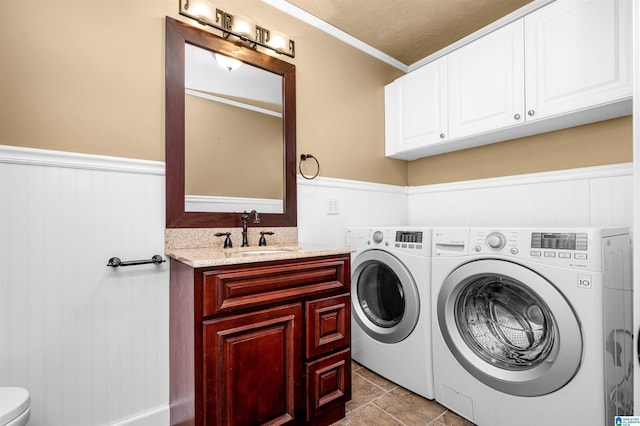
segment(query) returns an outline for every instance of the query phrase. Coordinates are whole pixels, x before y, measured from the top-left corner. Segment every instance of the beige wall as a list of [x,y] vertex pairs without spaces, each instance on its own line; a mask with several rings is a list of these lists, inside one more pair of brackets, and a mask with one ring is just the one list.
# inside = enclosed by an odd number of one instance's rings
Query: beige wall
[[632,120],[629,116],[620,118],[494,144],[421,159],[409,162],[408,185],[421,185],[502,176],[626,162],[632,161]]
[[[0,1],[0,144],[155,160],[164,160],[164,19],[166,15],[179,19],[177,0],[110,0],[81,2],[74,0],[35,0],[30,2]],[[230,12],[250,16],[265,27],[287,32],[296,42],[297,92],[298,153],[312,153],[320,162],[322,176],[401,185],[437,182],[570,167],[630,160],[631,140],[629,126],[624,120],[609,123],[607,130],[625,136],[614,143],[606,136],[585,145],[581,138],[593,136],[591,129],[560,132],[409,162],[384,158],[384,127],[383,86],[403,73],[277,10],[260,0],[218,0],[215,5]],[[538,160],[531,164],[533,153]]]
[[[283,149],[282,118],[193,96],[187,95],[185,99],[185,124],[186,129],[185,142],[185,166],[187,171],[185,179],[186,194],[191,195],[224,196],[258,198],[283,199],[284,178],[283,171]],[[255,124],[247,127],[248,121]]]
[[71,0],[54,1],[38,0],[32,2],[0,1],[0,144],[158,160],[162,160],[164,139],[163,21],[170,4],[177,2],[147,0],[131,2],[122,0],[78,2]]
[[[155,160],[164,160],[164,19],[166,15],[187,21],[178,14],[178,0],[119,0],[82,2],[74,0],[36,0],[31,2],[0,1],[0,144]],[[296,42],[297,56],[292,62],[296,65],[297,81],[298,152],[314,154],[321,164],[321,175],[325,176],[404,185],[407,178],[407,162],[384,158],[383,86],[403,73],[279,11],[259,0],[227,1],[215,2],[218,7],[249,16],[266,27],[288,33]]]

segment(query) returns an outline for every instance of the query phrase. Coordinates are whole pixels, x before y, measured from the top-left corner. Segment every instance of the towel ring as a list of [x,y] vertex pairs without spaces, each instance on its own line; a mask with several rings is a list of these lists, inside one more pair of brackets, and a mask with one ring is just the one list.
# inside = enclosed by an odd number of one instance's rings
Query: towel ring
[[[320,170],[320,166],[318,161],[317,158],[310,154],[301,154],[300,159],[299,165],[299,169],[300,175],[306,179],[310,180],[316,178],[318,175]],[[317,170],[315,174],[311,177],[307,176],[301,171],[302,162],[309,158],[315,160],[317,166]]]

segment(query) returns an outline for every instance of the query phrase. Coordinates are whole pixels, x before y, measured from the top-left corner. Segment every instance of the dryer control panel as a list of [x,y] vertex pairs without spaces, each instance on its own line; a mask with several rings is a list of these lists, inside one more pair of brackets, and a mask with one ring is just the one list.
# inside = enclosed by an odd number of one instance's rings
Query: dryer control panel
[[431,251],[431,229],[415,228],[349,228],[347,231],[347,244],[352,247],[359,249],[377,248],[392,251],[423,256],[428,256]]
[[430,239],[430,231],[417,230],[395,229],[396,230],[391,230],[390,237],[394,241],[390,244],[394,250],[400,252],[421,255],[427,255],[431,252]]
[[396,230],[395,241],[397,243],[406,243],[423,244],[423,231],[404,231]]

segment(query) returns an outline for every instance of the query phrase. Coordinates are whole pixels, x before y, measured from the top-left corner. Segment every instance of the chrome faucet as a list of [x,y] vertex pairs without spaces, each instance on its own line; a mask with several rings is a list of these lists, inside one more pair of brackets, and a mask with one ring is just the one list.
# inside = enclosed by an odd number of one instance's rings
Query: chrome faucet
[[260,223],[259,213],[255,210],[252,210],[250,213],[244,212],[242,216],[242,247],[248,246],[248,236],[247,238],[248,230],[248,222],[251,216],[253,216],[253,223]]

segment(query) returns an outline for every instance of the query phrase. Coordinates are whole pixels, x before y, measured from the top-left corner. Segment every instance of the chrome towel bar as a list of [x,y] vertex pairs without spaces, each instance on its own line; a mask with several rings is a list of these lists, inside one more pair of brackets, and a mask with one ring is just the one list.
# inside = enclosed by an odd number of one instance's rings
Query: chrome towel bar
[[121,261],[119,257],[114,257],[110,258],[106,266],[112,267],[127,266],[147,264],[151,264],[152,263],[158,265],[167,261],[161,257],[163,256],[158,255],[154,255],[151,259],[145,260]]

